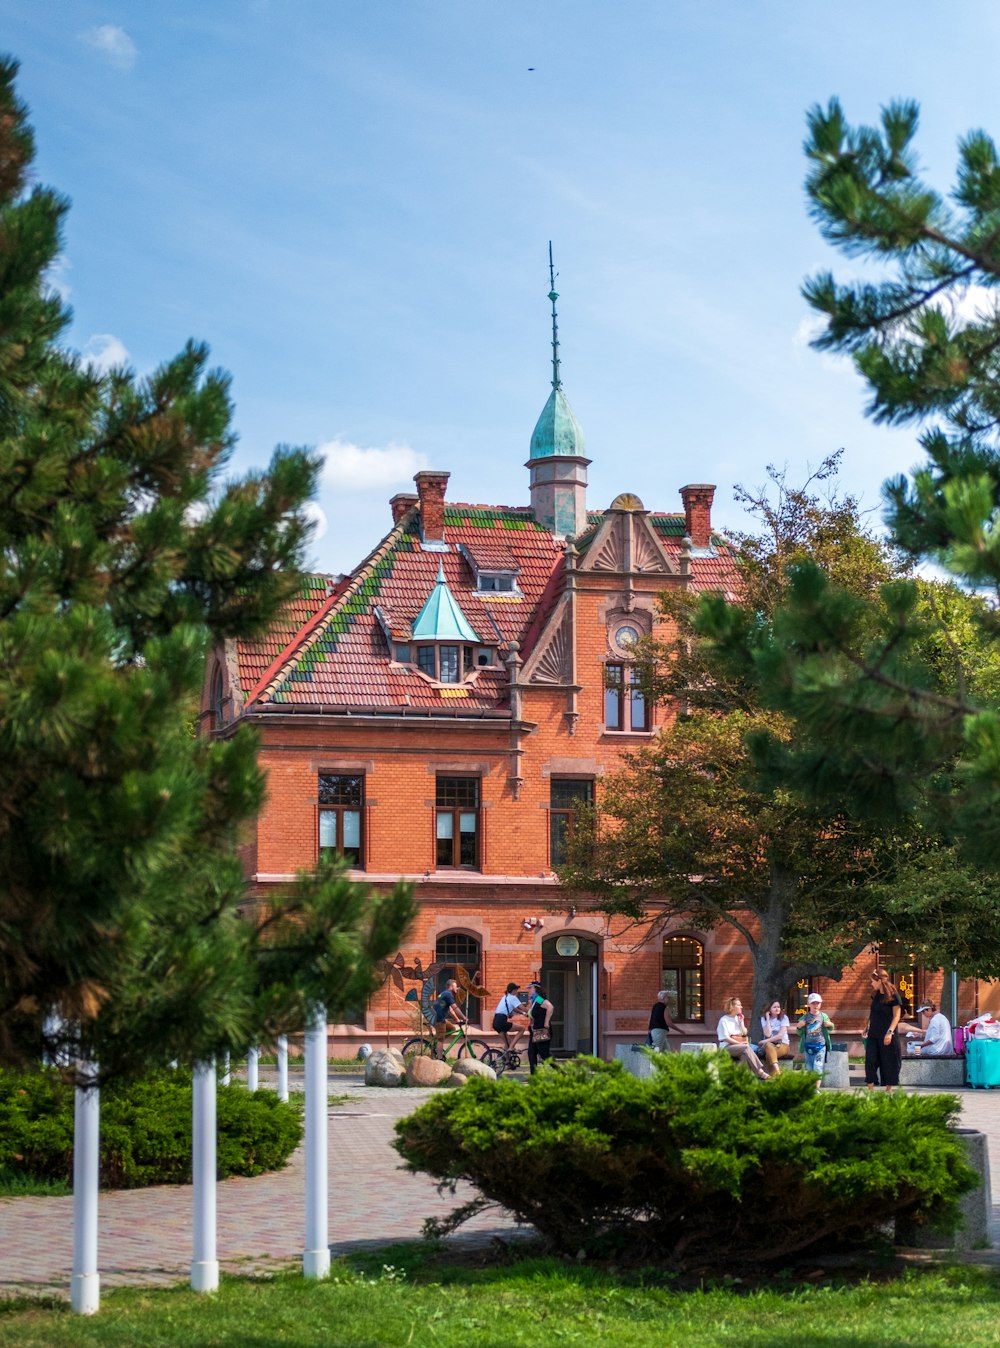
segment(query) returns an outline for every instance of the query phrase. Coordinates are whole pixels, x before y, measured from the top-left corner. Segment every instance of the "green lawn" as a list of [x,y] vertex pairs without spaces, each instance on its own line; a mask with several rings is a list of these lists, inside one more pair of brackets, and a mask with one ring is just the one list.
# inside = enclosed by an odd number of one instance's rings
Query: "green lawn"
[[186,1290],[108,1293],[98,1316],[82,1319],[62,1307],[0,1304],[0,1344],[73,1348],[160,1345],[213,1346],[322,1345],[326,1348],[410,1348],[538,1348],[564,1344],[614,1348],[711,1348],[751,1344],[758,1348],[860,1348],[876,1345],[940,1348],[1000,1343],[1000,1279],[996,1271],[970,1267],[910,1272],[897,1279],[846,1286],[776,1285],[765,1290],[745,1291],[739,1285],[679,1291],[655,1274],[628,1280],[539,1258],[495,1269],[423,1269],[401,1249],[385,1254],[400,1261],[363,1272],[338,1264],[329,1282],[306,1282],[295,1273],[267,1279],[226,1279],[217,1295],[199,1296]]

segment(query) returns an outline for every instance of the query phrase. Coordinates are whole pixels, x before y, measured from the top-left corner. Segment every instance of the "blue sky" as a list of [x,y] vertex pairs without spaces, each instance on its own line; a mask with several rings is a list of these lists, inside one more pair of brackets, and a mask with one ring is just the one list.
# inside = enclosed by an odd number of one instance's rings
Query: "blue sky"
[[853,121],[874,119],[882,102],[906,95],[922,102],[921,160],[941,188],[951,182],[957,136],[980,125],[1000,136],[1000,88],[984,58],[998,52],[1000,9],[992,0],[966,0],[945,10],[934,0],[810,0],[200,0],[105,0],[0,0],[3,46],[22,61],[20,88],[38,132],[38,176],[73,200],[57,281],[75,311],[70,343],[97,359],[123,358],[144,373],[197,336],[233,376],[239,468],[264,465],[277,442],[326,447],[315,564],[333,572],[353,567],[390,525],[388,501],[423,466],[451,471],[450,500],[526,505],[528,439],[550,387],[547,240],[555,242],[563,381],[591,454],[589,501],[595,509],[632,490],[652,509],[679,509],[678,487],[692,481],[717,483],[715,522],[742,527],[731,486],[763,482],[766,462],[787,463],[794,482],[831,450],[845,448],[842,483],[876,510],[882,479],[917,462],[916,431],[876,428],[864,419],[864,388],[848,365],[810,351],[801,279],[828,265],[848,275],[807,218],[803,199],[805,110],[837,93]]

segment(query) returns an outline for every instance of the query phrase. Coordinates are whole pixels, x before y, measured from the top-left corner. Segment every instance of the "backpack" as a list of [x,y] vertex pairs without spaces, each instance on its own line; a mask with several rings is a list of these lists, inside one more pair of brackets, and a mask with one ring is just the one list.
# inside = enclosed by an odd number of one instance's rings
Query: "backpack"
[[446,1017],[449,1007],[449,1003],[445,998],[443,993],[436,998],[432,1004],[432,1008],[436,1022]]

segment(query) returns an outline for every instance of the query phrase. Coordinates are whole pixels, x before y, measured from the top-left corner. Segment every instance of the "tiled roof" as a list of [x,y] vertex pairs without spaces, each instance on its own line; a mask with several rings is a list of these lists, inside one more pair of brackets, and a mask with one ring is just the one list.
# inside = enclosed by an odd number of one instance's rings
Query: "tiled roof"
[[[446,503],[445,512],[446,553],[421,549],[417,509],[410,509],[352,575],[334,585],[329,577],[311,577],[264,642],[238,644],[240,684],[248,700],[276,706],[393,708],[471,714],[501,710],[507,706],[507,672],[500,664],[480,668],[464,684],[439,687],[416,671],[392,660],[385,628],[387,624],[397,640],[404,639],[435,586],[440,565],[449,588],[482,645],[496,647],[503,657],[513,640],[520,642],[522,660],[528,657],[561,590],[565,559],[563,544],[534,520],[530,509]],[[733,592],[737,571],[723,544],[715,556],[692,556],[690,573],[696,587]],[[517,570],[517,592],[480,592],[460,545],[486,569],[498,559]],[[648,515],[667,552],[679,555],[684,529],[684,515]],[[604,513],[588,516],[594,530],[604,520]],[[578,541],[582,552],[594,536]]]
[[305,576],[299,592],[285,605],[265,636],[251,642],[237,641],[237,652],[241,691],[248,694],[266,671],[302,628],[347,580],[322,574]]

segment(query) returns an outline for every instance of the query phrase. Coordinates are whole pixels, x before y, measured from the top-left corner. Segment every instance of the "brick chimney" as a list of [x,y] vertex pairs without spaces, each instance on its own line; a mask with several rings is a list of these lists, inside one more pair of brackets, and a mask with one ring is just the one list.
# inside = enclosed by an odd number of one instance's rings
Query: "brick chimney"
[[390,505],[394,525],[399,523],[400,519],[418,502],[418,495],[410,493],[399,493],[390,498]]
[[680,493],[684,506],[686,531],[695,549],[706,549],[710,547],[711,537],[711,507],[716,489],[714,485],[702,484],[691,484],[681,488]]
[[418,490],[421,524],[421,538],[424,543],[444,543],[444,514],[445,494],[450,473],[433,470],[424,470],[416,474],[414,478]]

